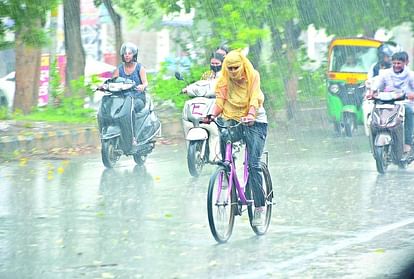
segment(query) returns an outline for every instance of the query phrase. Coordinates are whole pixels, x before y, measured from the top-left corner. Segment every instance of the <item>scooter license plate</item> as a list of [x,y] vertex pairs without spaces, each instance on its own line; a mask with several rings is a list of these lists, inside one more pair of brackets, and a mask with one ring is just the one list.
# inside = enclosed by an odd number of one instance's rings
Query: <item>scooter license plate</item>
[[395,108],[394,107],[394,105],[390,104],[380,104],[376,105],[376,108],[389,109]]

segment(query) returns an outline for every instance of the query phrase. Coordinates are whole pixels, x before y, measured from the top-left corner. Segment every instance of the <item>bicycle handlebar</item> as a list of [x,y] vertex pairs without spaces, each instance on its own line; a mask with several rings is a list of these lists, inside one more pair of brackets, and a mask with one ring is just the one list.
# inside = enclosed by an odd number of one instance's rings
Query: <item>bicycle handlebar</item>
[[237,123],[233,125],[228,125],[228,126],[220,124],[216,119],[212,119],[212,123],[213,121],[217,126],[221,128],[228,129],[234,128],[242,124],[244,123],[242,122],[236,121]]
[[[235,125],[228,125],[228,126],[221,124],[214,118],[212,120],[211,115],[209,115],[206,117],[210,119],[210,122],[214,122],[219,128],[229,129],[234,128],[242,124],[245,125],[249,125],[247,124],[251,123],[255,121],[243,121],[243,117],[241,120],[242,121],[232,120],[238,123],[234,124]],[[202,123],[206,124],[204,121],[200,120],[199,123],[202,124]],[[208,124],[210,123],[206,123]]]

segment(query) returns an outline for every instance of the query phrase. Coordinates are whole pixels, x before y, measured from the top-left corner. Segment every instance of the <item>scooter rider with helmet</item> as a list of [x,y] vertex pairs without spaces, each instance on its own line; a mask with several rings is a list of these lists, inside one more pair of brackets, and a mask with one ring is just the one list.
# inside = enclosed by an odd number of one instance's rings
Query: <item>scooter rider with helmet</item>
[[134,95],[134,108],[135,112],[138,112],[144,108],[146,99],[145,95],[145,91],[148,85],[148,82],[145,68],[141,65],[143,64],[137,62],[138,50],[137,46],[130,42],[126,42],[122,44],[120,49],[120,53],[123,63],[115,70],[113,74],[113,78],[120,77],[130,79],[136,83],[137,87],[136,86],[137,91]]
[[[379,75],[380,71],[391,68],[392,66],[391,58],[394,53],[401,51],[401,47],[395,43],[391,42],[384,42],[377,50],[377,55],[378,61],[371,66],[368,72],[368,77],[365,82],[365,86],[369,92],[375,78]],[[373,101],[367,97],[370,95],[368,94],[364,99],[362,106],[364,120],[365,134],[369,137],[368,117],[373,109]]]
[[378,75],[380,70],[389,68],[392,66],[391,59],[393,53],[401,51],[397,45],[394,46],[390,44],[392,43],[384,43],[378,48],[377,52],[377,56],[378,60],[375,64],[373,64],[369,70],[368,75],[368,79],[370,79]]

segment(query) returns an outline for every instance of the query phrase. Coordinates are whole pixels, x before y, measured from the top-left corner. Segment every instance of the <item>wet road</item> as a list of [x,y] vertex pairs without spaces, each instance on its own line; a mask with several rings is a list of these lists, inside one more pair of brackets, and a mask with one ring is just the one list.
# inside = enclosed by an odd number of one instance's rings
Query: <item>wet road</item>
[[270,167],[277,204],[273,212],[271,227],[265,237],[256,237],[248,224],[247,214],[237,218],[233,234],[228,243],[218,246],[209,232],[206,209],[206,193],[209,176],[214,167],[207,167],[202,177],[195,179],[190,177],[186,167],[184,143],[172,145],[158,145],[147,161],[145,167],[135,167],[132,158],[123,158],[114,170],[105,170],[98,155],[66,160],[32,160],[8,163],[0,166],[0,278],[385,278],[397,278],[397,274],[414,256],[414,208],[413,165],[403,171],[392,165],[386,175],[378,175],[365,137],[361,135],[348,139],[334,137],[328,127],[312,128],[291,126],[278,132],[274,128],[268,138],[267,149],[270,154]]

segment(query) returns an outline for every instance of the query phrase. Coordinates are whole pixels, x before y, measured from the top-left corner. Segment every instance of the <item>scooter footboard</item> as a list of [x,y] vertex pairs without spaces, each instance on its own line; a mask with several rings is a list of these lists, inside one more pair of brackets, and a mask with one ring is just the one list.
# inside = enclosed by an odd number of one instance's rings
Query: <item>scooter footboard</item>
[[101,137],[102,140],[105,140],[117,137],[121,135],[121,130],[119,126],[108,126],[104,131]]

